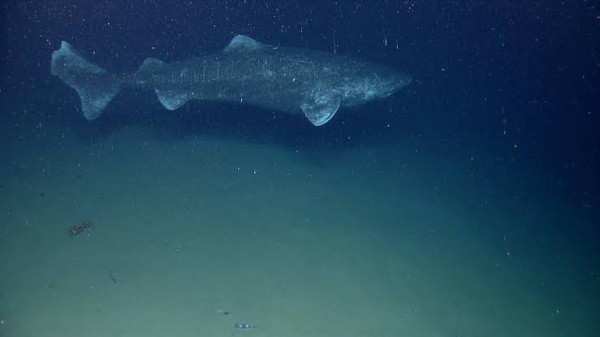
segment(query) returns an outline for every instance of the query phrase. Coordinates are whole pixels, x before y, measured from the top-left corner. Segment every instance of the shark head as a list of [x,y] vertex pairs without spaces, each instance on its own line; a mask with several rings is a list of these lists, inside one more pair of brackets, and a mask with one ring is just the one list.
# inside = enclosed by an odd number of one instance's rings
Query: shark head
[[342,81],[340,90],[343,101],[343,105],[348,106],[358,105],[368,101],[387,98],[394,93],[410,84],[413,81],[411,77],[394,69],[376,65],[371,65],[370,67],[361,69],[350,69],[351,74],[344,76],[348,81]]
[[359,62],[350,58],[342,58],[337,67],[329,65],[323,68],[314,88],[308,92],[300,107],[304,114],[313,125],[320,126],[328,122],[334,115],[340,107],[349,107],[359,105],[374,100],[383,99],[393,94],[411,83],[411,77],[394,69],[366,62]]

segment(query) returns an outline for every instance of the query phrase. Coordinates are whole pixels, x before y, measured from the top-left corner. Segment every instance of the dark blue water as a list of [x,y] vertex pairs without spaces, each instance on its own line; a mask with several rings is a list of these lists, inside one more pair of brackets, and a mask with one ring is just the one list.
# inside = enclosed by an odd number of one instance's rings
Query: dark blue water
[[[543,162],[547,167],[592,193],[598,181],[594,174],[597,165],[598,137],[597,94],[598,64],[598,9],[588,3],[565,5],[558,1],[536,4],[439,1],[408,3],[391,1],[365,2],[321,2],[298,4],[286,4],[252,1],[185,3],[161,1],[148,1],[119,5],[106,3],[53,1],[43,5],[26,1],[3,5],[3,91],[11,100],[33,102],[53,106],[45,118],[61,120],[76,116],[60,111],[67,90],[48,76],[48,55],[57,48],[61,40],[67,40],[87,55],[92,55],[97,63],[115,71],[134,71],[147,56],[173,61],[219,50],[236,34],[246,34],[258,40],[280,45],[304,47],[351,55],[397,67],[414,75],[415,81],[408,94],[389,102],[395,112],[367,116],[355,114],[332,126],[328,134],[352,133],[354,141],[386,141],[414,132],[447,144],[449,138],[485,148],[493,148],[503,160],[531,160]],[[236,125],[237,113],[218,122]],[[250,127],[260,128],[265,118],[256,118]],[[576,198],[585,198],[580,191],[568,191]],[[385,128],[390,121],[397,126],[392,130]]]
[[[483,215],[482,205],[498,205],[486,231],[470,228],[468,240],[475,247],[486,246],[487,236],[507,240],[503,235],[518,237],[518,245],[530,258],[519,268],[570,280],[569,287],[586,289],[572,296],[588,306],[580,310],[559,304],[547,308],[555,336],[570,336],[569,329],[588,336],[600,335],[600,325],[591,318],[600,311],[600,277],[600,97],[600,7],[593,2],[451,1],[310,1],[283,3],[271,1],[133,1],[124,3],[58,0],[54,1],[10,1],[1,6],[1,82],[2,186],[4,241],[10,241],[22,222],[15,220],[13,205],[45,203],[17,193],[39,183],[21,171],[44,162],[64,163],[70,152],[52,162],[56,149],[73,146],[73,168],[83,155],[103,149],[131,144],[127,129],[141,130],[148,143],[168,147],[200,139],[212,139],[296,154],[310,166],[325,170],[344,167],[346,155],[366,164],[356,168],[359,182],[377,176],[370,186],[382,186],[384,199],[402,192],[405,182],[435,190],[441,185],[449,189],[434,201],[447,206],[455,218]],[[391,97],[335,116],[327,125],[317,128],[298,115],[288,115],[248,106],[193,102],[174,112],[166,111],[151,93],[134,91],[121,93],[98,120],[88,122],[81,115],[77,95],[49,72],[50,56],[65,39],[89,59],[115,73],[133,73],[148,56],[169,62],[219,52],[238,33],[272,45],[302,47],[361,58],[396,68],[412,75],[414,83]],[[526,303],[514,303],[514,310],[524,310],[522,322],[532,313],[523,308],[535,301],[546,303],[570,297],[571,290],[563,282],[543,291],[544,281],[524,276],[526,285],[518,292],[519,267],[514,267],[505,290]],[[365,186],[340,181],[336,186],[312,185],[309,190],[341,200]],[[445,336],[477,336],[478,326],[447,318],[458,327],[439,327]],[[531,335],[537,325],[549,327],[543,315],[533,317],[532,329],[491,329],[499,335]],[[28,312],[0,302],[0,319],[22,322],[15,315]],[[127,273],[124,267],[106,266],[101,275],[119,275],[118,288],[127,287]],[[407,167],[424,168],[427,174],[411,180],[398,173]],[[8,262],[16,251],[4,250],[2,273],[14,271]],[[564,264],[578,267],[553,270],[549,251]],[[12,283],[5,283],[0,298],[18,302],[19,295],[6,297]],[[538,301],[519,297],[534,288],[540,290]],[[378,207],[373,218],[396,218],[392,205],[387,216]],[[13,332],[35,331],[2,323],[0,329]],[[311,334],[309,320],[305,330],[290,331],[290,336]],[[336,336],[334,330],[315,330],[313,335]],[[551,321],[563,312],[568,323]],[[100,336],[102,329],[88,329],[89,336]],[[471,273],[486,274],[476,262]],[[115,181],[119,181],[118,165],[112,165]],[[499,255],[514,254],[508,244]],[[132,327],[130,336],[146,335]],[[432,259],[431,266],[444,265],[443,261]],[[504,310],[496,317],[510,321]],[[384,147],[381,158],[371,152]],[[429,307],[436,307],[435,299],[428,298]],[[463,300],[449,296],[439,301]],[[69,184],[72,176],[68,174],[62,184]],[[423,191],[412,192],[419,201]],[[366,328],[355,335],[370,335]],[[35,186],[36,194],[49,194]],[[506,222],[497,220],[508,213]],[[451,265],[459,267],[458,257]]]

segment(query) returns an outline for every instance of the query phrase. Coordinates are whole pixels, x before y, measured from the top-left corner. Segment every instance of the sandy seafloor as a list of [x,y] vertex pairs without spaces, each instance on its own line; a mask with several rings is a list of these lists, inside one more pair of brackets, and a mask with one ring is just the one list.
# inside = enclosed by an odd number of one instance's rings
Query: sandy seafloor
[[[142,127],[124,127],[96,141],[86,142],[67,130],[46,130],[43,137],[15,132],[2,134],[0,219],[0,337],[407,337],[600,336],[600,277],[594,247],[585,239],[593,221],[594,206],[567,202],[535,178],[540,167],[507,170],[507,163],[495,163],[492,155],[438,151],[415,140],[351,148],[317,156],[270,143],[248,142],[241,138],[203,135],[164,140]],[[65,228],[83,221],[93,222],[93,230],[71,238]],[[233,325],[238,322],[257,324],[258,329],[238,330]]]

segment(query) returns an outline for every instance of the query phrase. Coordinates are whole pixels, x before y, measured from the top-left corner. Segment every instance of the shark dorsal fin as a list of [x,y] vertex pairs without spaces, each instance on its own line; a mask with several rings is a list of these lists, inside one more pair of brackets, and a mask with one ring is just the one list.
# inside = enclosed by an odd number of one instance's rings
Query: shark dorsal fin
[[155,72],[160,70],[164,65],[164,62],[158,59],[154,58],[146,58],[143,62],[139,69],[136,71],[135,76],[150,76],[149,74],[155,73]]
[[251,38],[244,35],[236,35],[230,42],[224,50],[224,52],[240,51],[249,50],[257,50],[263,48],[264,44],[261,43]]
[[154,58],[146,58],[143,62],[141,68],[142,68],[146,67],[150,69],[154,69],[162,67],[164,64],[164,62],[158,59]]

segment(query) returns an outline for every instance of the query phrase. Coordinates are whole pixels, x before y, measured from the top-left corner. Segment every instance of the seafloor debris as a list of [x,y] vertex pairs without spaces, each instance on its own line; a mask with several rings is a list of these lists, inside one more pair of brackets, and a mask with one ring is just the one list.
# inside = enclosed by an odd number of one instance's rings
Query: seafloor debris
[[81,222],[78,224],[74,225],[67,228],[67,233],[71,236],[79,235],[80,234],[89,230],[94,226],[91,222],[83,221],[85,222]]
[[249,323],[235,323],[234,326],[235,328],[240,329],[257,329],[258,327],[257,325]]
[[227,315],[231,314],[231,311],[226,309],[220,309],[216,310],[216,312],[222,315]]

